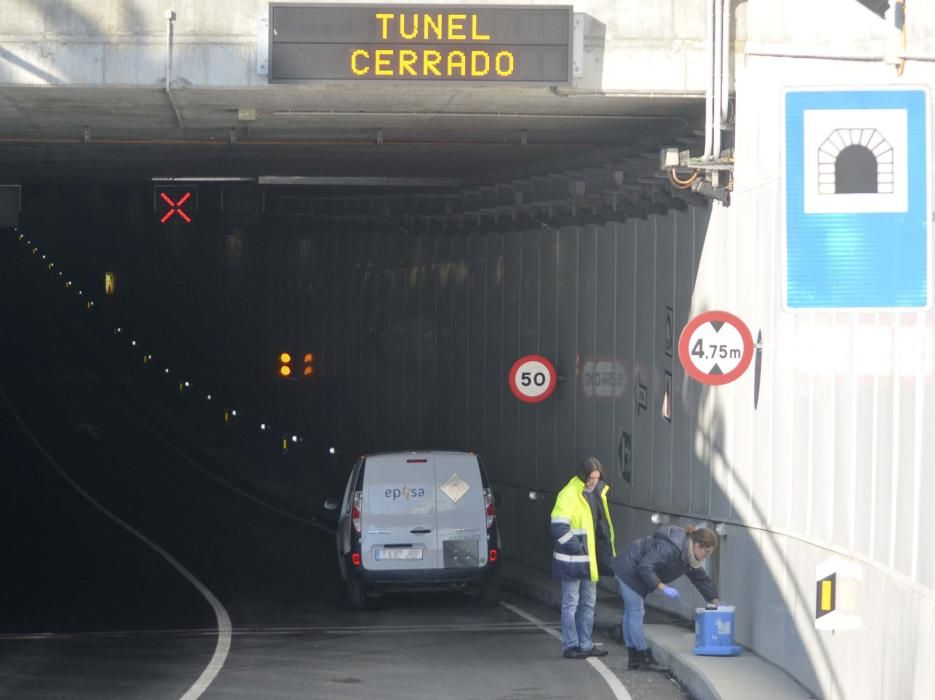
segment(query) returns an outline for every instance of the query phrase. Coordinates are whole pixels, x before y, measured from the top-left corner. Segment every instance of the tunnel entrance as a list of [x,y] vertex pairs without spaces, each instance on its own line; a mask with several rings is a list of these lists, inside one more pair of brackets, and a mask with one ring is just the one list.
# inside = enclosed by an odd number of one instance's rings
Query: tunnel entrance
[[835,162],[835,193],[839,194],[854,193],[877,193],[878,166],[876,158],[870,150],[860,145],[851,145],[841,150]]

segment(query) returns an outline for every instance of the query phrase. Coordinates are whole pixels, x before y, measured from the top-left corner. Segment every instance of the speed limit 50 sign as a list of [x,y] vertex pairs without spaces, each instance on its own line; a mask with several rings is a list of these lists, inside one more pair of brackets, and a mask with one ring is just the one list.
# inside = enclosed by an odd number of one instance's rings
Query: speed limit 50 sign
[[554,367],[548,359],[539,355],[526,355],[517,360],[512,367],[509,374],[509,382],[511,390],[516,397],[522,401],[532,403],[543,401],[554,392],[556,381],[556,372]]

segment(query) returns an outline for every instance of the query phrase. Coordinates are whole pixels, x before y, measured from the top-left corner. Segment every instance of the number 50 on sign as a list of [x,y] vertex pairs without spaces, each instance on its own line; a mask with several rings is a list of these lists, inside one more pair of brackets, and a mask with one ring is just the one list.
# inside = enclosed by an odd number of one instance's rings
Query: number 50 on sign
[[527,355],[517,360],[512,367],[509,374],[509,384],[512,392],[520,400],[529,403],[542,401],[549,397],[555,389],[556,379],[555,368],[549,360],[539,355]]

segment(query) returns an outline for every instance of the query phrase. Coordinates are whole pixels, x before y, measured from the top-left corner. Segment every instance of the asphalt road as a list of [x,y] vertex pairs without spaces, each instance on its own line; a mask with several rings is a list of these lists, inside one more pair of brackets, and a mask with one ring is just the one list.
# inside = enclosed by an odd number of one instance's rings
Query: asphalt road
[[[54,310],[56,300],[36,290],[21,267],[0,267],[0,310],[2,314],[0,384],[0,528],[0,698],[279,698],[513,700],[622,697],[592,663],[561,658],[557,640],[509,606],[522,608],[554,630],[558,614],[522,600],[507,599],[508,605],[487,610],[452,594],[388,596],[373,610],[351,612],[342,607],[332,532],[318,522],[266,506],[210,476],[188,440],[180,440],[111,382],[108,360],[71,333]],[[618,646],[603,668],[634,686],[634,697],[677,698],[685,696],[660,675],[624,673],[625,655]]]

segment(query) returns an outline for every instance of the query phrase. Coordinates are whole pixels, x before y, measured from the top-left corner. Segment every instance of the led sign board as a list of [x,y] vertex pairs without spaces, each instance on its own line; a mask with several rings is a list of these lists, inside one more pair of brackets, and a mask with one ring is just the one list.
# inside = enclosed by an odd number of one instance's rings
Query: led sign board
[[191,223],[198,208],[198,193],[196,188],[192,187],[154,187],[154,211],[161,224]]
[[270,4],[270,82],[345,81],[387,81],[534,84],[560,85],[571,83],[572,6],[363,5],[306,5]]

